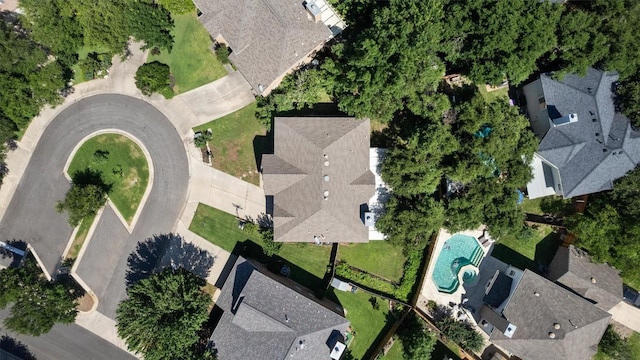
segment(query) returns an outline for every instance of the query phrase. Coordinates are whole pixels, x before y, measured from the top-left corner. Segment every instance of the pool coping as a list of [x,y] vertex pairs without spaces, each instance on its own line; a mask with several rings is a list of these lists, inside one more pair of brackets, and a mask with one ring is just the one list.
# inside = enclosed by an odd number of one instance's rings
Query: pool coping
[[437,258],[442,250],[445,241],[457,234],[466,235],[475,238],[483,253],[482,259],[489,254],[491,247],[483,246],[479,239],[485,232],[486,226],[482,226],[477,229],[462,231],[451,234],[446,229],[441,228],[435,240],[435,244],[428,263],[428,267],[420,294],[427,299],[432,300],[439,304],[447,304],[450,302],[457,303],[461,302],[462,296],[465,292],[462,282],[461,277],[465,270],[472,268],[474,272],[478,273],[479,269],[475,266],[471,264],[466,265],[460,268],[457,275],[460,283],[457,289],[450,294],[440,292],[432,277]]

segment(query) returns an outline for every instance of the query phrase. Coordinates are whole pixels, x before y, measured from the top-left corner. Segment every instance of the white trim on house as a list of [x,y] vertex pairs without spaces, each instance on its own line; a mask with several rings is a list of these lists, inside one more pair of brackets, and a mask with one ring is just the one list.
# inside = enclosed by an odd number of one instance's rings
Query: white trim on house
[[[531,164],[533,174],[533,178],[527,185],[527,190],[529,199],[533,199],[551,195],[562,195],[560,176],[558,169],[546,162],[536,153],[534,153]],[[553,186],[549,186],[547,182],[547,177],[552,177]],[[545,175],[545,166],[547,172],[552,172]]]

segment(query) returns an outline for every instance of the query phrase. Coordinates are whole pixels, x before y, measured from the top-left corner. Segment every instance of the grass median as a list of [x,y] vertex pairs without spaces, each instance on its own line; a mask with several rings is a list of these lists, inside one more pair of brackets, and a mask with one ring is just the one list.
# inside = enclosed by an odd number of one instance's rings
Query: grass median
[[100,173],[103,181],[111,186],[109,197],[117,209],[127,222],[131,223],[148,185],[149,177],[149,167],[145,156],[141,148],[133,141],[124,135],[116,134],[101,134],[88,140],[80,146],[69,166],[67,172],[72,178],[75,173],[89,169]]

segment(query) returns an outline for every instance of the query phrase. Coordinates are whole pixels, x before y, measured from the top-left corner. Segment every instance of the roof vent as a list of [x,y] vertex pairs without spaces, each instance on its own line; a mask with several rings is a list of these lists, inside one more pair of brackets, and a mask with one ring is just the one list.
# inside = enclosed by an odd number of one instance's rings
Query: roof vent
[[327,190],[326,189],[323,193],[323,196],[324,200],[328,200],[329,195],[329,191]]
[[541,295],[537,292],[532,293],[534,294],[534,296],[538,297]]
[[324,161],[324,166],[327,167],[329,166],[329,161],[327,160]]
[[324,175],[323,178],[324,181],[327,182],[330,180],[330,176],[328,175]]
[[554,339],[556,336],[557,335],[553,332],[549,332],[548,334],[549,338]]
[[364,222],[367,227],[371,227],[375,226],[375,217],[373,212],[365,212],[364,215]]
[[597,278],[591,277],[591,282],[594,284],[596,284],[597,280],[595,279]]
[[321,11],[317,4],[316,4],[314,0],[306,0],[303,4],[304,6],[311,18],[315,22],[317,22],[321,20]]
[[559,323],[554,323],[553,325],[554,329],[558,330],[561,327]]

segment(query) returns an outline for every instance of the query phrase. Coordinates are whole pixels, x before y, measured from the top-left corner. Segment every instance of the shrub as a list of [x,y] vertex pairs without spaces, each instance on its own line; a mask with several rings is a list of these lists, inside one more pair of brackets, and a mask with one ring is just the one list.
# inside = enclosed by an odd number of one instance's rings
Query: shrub
[[228,64],[230,63],[229,56],[230,52],[229,49],[226,44],[219,43],[215,50],[216,58],[223,64]]
[[265,254],[270,257],[278,253],[282,247],[282,243],[275,242],[273,238],[273,228],[264,228],[260,230],[263,243],[263,250]]
[[149,96],[154,93],[170,89],[170,69],[168,65],[156,61],[144,64],[138,68],[135,77],[136,86],[140,89],[143,94]]
[[450,316],[446,316],[436,323],[441,332],[451,340],[466,349],[476,352],[482,349],[484,341],[481,335],[477,332],[467,323],[463,321],[459,321]]

